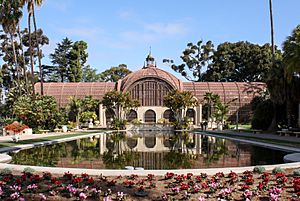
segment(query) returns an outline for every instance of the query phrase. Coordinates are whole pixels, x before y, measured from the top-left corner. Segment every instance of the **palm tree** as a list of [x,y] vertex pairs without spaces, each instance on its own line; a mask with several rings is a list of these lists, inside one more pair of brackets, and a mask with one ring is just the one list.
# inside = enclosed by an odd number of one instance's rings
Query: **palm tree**
[[275,52],[274,37],[274,32],[273,17],[272,4],[272,0],[269,0],[269,8],[270,16],[271,32],[271,38],[272,52],[272,56],[273,66],[275,62]]
[[[37,27],[35,13],[35,6],[33,5],[36,5],[40,7],[42,5],[43,1],[44,0],[34,0],[34,2],[31,0],[27,3],[31,3],[32,5],[32,14],[34,26],[34,30],[36,34],[35,33],[36,38],[35,38],[37,42]],[[40,76],[41,90],[41,95],[44,95],[43,86],[43,72],[42,65],[41,61],[42,53],[40,50],[38,41],[37,44],[38,60]]]
[[17,76],[17,83],[19,90],[19,95],[21,94],[20,81],[19,66],[18,64],[16,51],[15,44],[15,35],[17,30],[17,26],[23,14],[18,0],[6,0],[2,1],[1,2],[1,10],[0,14],[1,24],[4,32],[10,35],[10,38],[13,51],[14,60]]

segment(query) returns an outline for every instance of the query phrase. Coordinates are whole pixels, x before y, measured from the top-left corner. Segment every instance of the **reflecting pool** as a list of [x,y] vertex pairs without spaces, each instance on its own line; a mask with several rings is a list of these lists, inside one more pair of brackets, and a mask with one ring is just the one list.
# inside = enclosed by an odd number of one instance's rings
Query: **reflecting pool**
[[235,167],[255,165],[276,164],[283,163],[283,157],[286,152],[260,147],[234,141],[204,135],[188,133],[150,132],[141,132],[137,133],[129,132],[124,133],[118,132],[119,133],[102,134],[96,135],[90,138],[83,139],[41,147],[37,147],[25,150],[22,150],[17,153],[11,153],[13,164],[58,167],[105,169],[124,169],[125,166],[142,167],[145,169],[173,169]]

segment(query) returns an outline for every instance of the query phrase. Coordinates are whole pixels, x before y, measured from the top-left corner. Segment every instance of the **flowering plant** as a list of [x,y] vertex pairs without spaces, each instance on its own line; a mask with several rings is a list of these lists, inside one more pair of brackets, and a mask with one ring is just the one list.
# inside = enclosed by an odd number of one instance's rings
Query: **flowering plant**
[[20,122],[14,121],[13,123],[9,124],[3,128],[5,128],[5,130],[9,131],[13,131],[16,135],[17,134],[24,130],[25,129],[29,128],[27,125],[19,123]]

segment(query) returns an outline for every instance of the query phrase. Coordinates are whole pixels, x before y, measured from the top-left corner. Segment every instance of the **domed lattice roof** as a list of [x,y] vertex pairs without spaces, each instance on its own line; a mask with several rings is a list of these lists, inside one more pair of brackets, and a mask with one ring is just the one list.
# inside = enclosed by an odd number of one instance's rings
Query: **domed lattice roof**
[[149,78],[153,78],[160,79],[166,82],[171,85],[174,89],[182,90],[183,88],[183,86],[182,81],[177,78],[173,75],[161,69],[154,67],[146,67],[148,68],[143,68],[126,76],[126,77],[118,82],[118,89],[122,91],[126,91],[130,86],[139,80]]

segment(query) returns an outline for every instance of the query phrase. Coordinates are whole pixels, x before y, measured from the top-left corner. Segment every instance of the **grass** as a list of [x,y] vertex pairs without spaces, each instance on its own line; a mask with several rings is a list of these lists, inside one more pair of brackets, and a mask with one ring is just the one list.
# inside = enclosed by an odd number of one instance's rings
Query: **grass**
[[81,136],[91,134],[94,132],[85,133],[87,132],[83,133],[69,134],[63,135],[51,136],[39,138],[33,139],[21,140],[17,142],[0,142],[0,148],[7,147],[11,147],[19,145],[28,144],[36,143],[40,142],[51,141],[59,139],[62,139],[72,137]]

